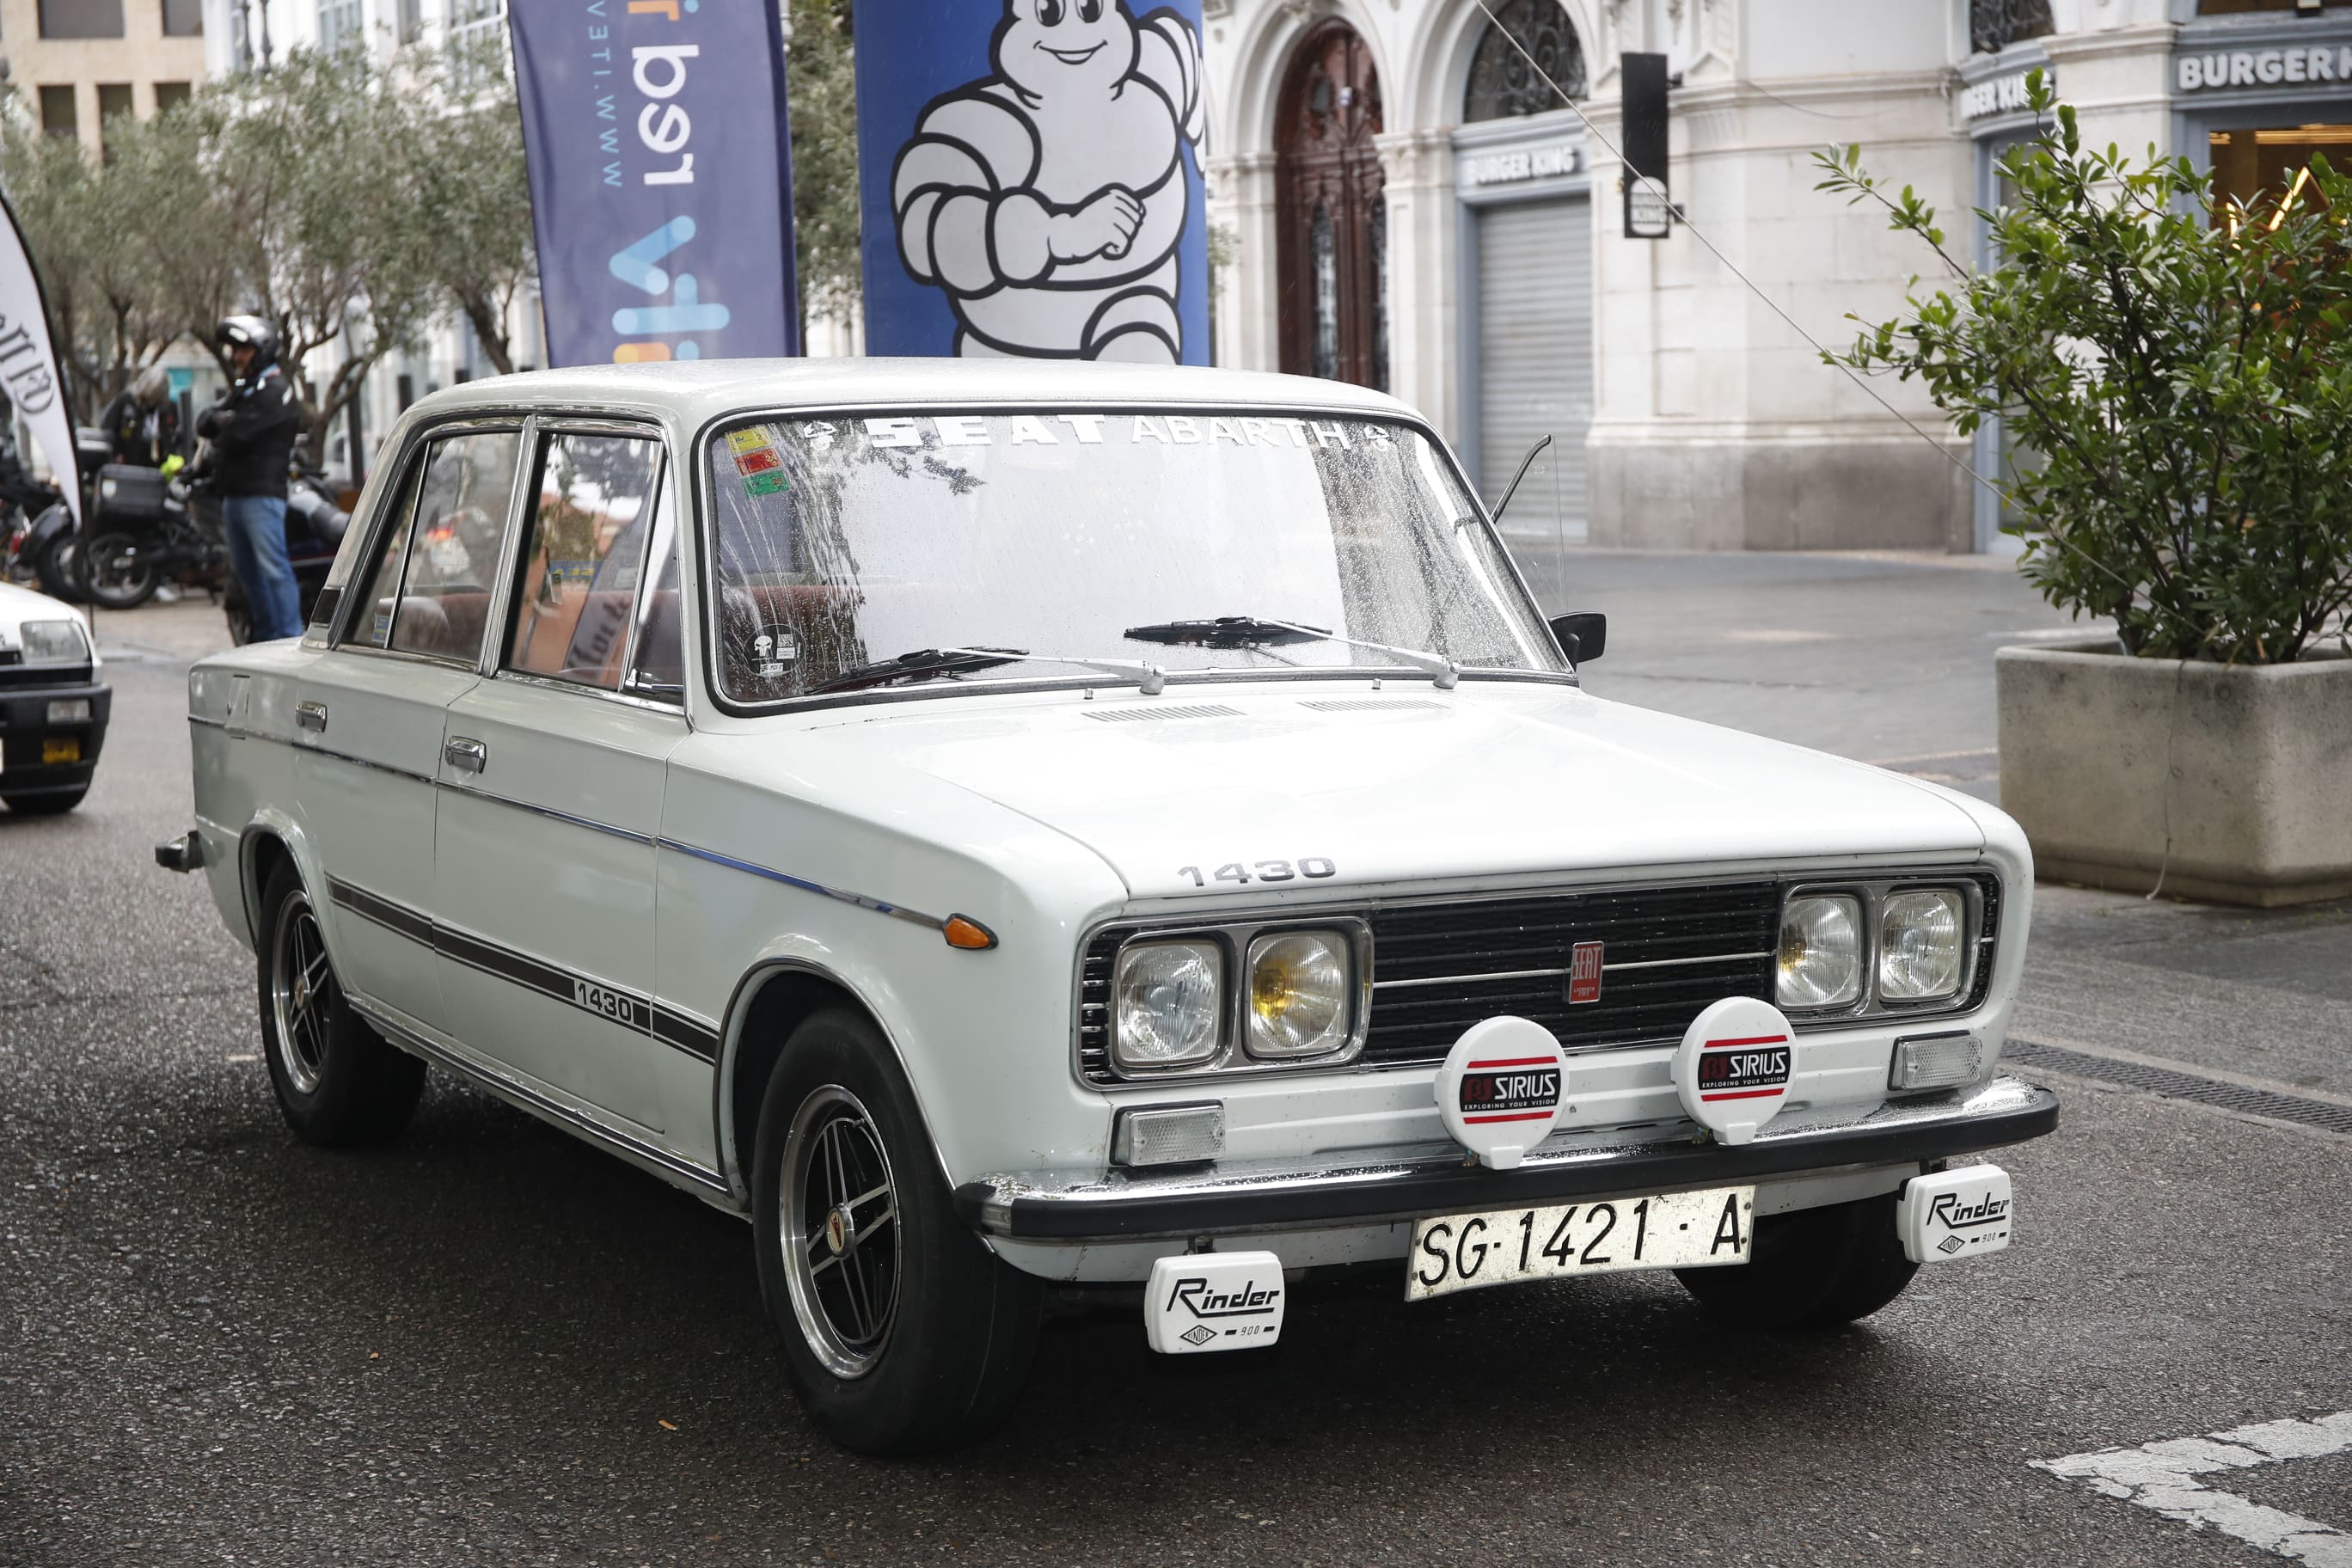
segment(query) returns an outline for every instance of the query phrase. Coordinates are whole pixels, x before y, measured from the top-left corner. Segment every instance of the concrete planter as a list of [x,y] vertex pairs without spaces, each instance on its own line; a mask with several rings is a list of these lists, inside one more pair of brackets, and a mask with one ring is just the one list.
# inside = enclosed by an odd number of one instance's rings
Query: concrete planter
[[2186,897],[2267,907],[2352,895],[2352,659],[2323,657],[2284,667],[2243,668],[2125,657],[2113,638],[2000,650],[1997,657],[2000,804],[2025,828],[2042,877],[2126,890],[2162,889]]

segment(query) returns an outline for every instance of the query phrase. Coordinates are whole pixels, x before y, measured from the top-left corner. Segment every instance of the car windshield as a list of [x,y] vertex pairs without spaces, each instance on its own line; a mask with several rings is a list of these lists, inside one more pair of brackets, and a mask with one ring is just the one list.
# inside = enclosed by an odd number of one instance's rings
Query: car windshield
[[[723,695],[746,705],[785,701],[888,661],[908,659],[906,683],[929,689],[1017,680],[1105,679],[1062,659],[1151,662],[1169,670],[1413,669],[1414,665],[1365,643],[1438,656],[1467,671],[1567,672],[1554,643],[1455,472],[1424,434],[1400,423],[1192,412],[1004,413],[759,419],[720,430],[710,444],[717,596],[717,677]],[[1297,624],[1355,640],[1133,637],[1128,632],[1229,616]],[[998,660],[908,657],[962,648],[1021,656]]]

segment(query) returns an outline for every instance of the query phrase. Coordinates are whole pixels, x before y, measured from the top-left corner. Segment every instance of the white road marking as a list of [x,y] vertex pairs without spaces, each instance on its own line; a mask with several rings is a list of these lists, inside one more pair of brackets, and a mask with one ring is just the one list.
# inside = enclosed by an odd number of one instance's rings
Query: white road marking
[[2208,1487],[2196,1478],[2286,1460],[2329,1456],[2352,1449],[2352,1410],[2308,1420],[2282,1419],[2197,1436],[2157,1441],[2134,1448],[2113,1448],[2031,1463],[2035,1467],[2082,1482],[2100,1495],[2132,1502],[2199,1530],[2210,1526],[2246,1542],[2316,1568],[2352,1568],[2352,1534],[2334,1526],[2259,1504],[2239,1495]]

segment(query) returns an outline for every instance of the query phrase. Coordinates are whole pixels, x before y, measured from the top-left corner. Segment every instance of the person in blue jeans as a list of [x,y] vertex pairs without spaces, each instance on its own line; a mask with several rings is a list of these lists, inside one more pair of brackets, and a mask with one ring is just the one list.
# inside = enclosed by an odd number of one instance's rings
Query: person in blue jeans
[[229,355],[235,379],[195,421],[195,433],[212,443],[211,475],[223,501],[224,527],[232,564],[250,606],[254,641],[300,637],[303,631],[299,592],[287,551],[284,523],[290,458],[299,432],[300,410],[279,362],[277,333],[260,317],[240,315],[225,319],[216,328],[217,340]]

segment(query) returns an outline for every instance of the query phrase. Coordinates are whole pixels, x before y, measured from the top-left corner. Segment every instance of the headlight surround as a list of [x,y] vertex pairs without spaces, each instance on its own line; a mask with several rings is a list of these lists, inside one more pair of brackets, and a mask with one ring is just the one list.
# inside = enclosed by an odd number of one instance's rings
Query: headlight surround
[[1331,930],[1278,931],[1258,936],[1250,943],[1246,966],[1246,1049],[1254,1058],[1293,1059],[1324,1055],[1342,1049],[1350,1039],[1352,1023],[1350,999],[1354,988],[1352,944],[1345,932]]
[[1777,962],[1777,1002],[1783,1007],[1806,1010],[1851,1005],[1860,998],[1864,975],[1863,927],[1859,900],[1844,894],[1801,894],[1789,900],[1783,909]]
[[1961,892],[1953,889],[1929,889],[1891,893],[1881,908],[1877,968],[1879,994],[1884,1002],[1908,1003],[1942,999],[1958,993],[1965,971],[1965,904]]
[[90,646],[79,622],[69,619],[27,621],[20,626],[22,662],[27,665],[72,665],[91,663]]
[[1150,1072],[1179,1069],[1209,1062],[1218,1054],[1223,1010],[1225,958],[1223,945],[1212,938],[1137,941],[1119,951],[1114,981],[1111,1050],[1116,1064],[1121,1070]]

